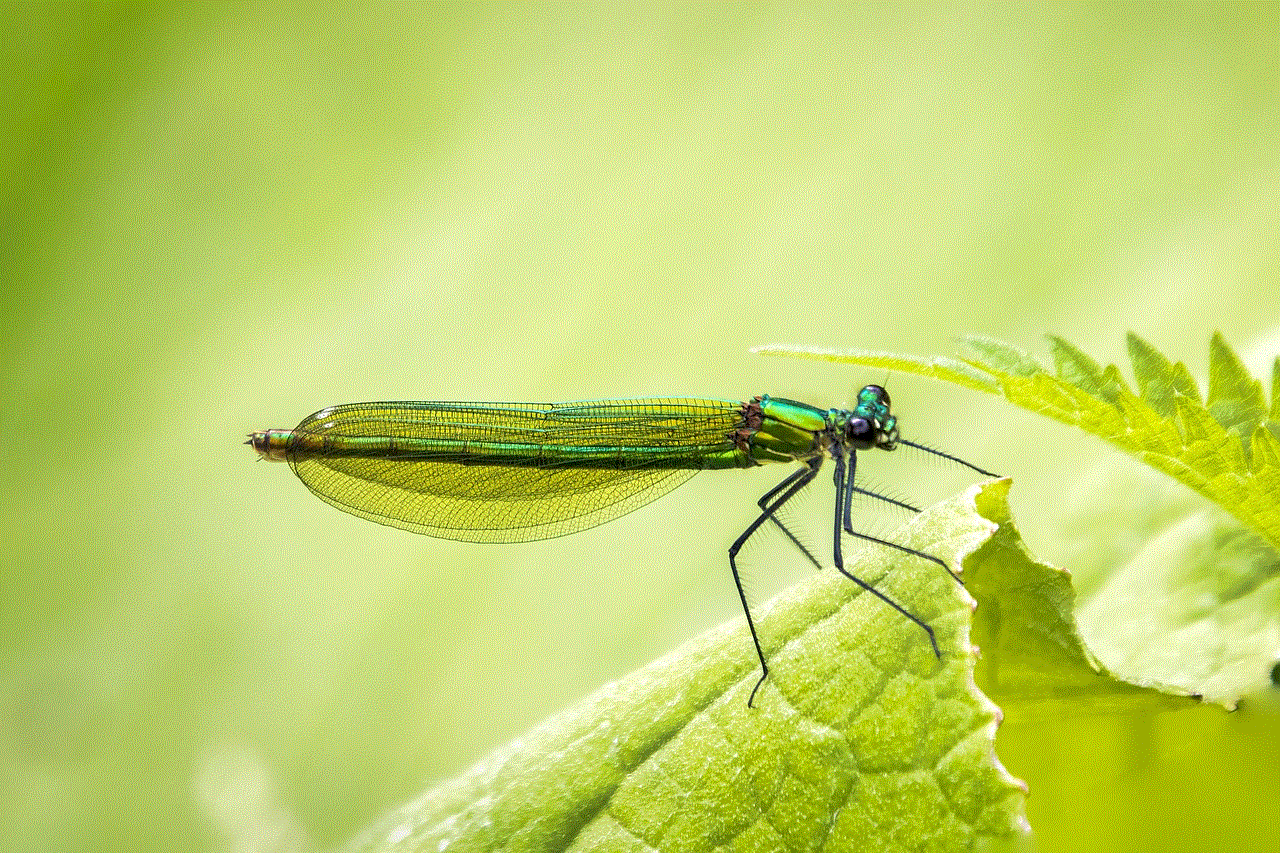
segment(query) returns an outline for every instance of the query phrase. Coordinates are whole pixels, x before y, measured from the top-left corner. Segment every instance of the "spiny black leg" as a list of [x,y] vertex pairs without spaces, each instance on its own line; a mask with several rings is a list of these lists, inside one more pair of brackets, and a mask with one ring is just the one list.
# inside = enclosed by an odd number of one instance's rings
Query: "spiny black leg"
[[804,467],[796,470],[789,475],[782,481],[763,495],[757,502],[761,509],[766,509],[770,501],[778,494],[786,489],[795,481],[810,474],[810,465],[806,463]]
[[[939,565],[957,582],[964,586],[963,582],[943,560],[932,555],[868,535],[856,532],[852,526],[850,509],[852,501],[852,492],[859,491],[854,486],[854,475],[856,471],[856,451],[849,451],[850,464],[847,481],[843,484],[837,479],[837,496],[844,492],[843,509],[843,530],[853,536],[929,560]],[[872,495],[892,503],[920,512],[914,507],[876,495]],[[837,478],[843,474],[842,458],[837,456]]]
[[[852,494],[856,493],[865,495],[916,513],[922,512],[920,508],[875,492],[856,487],[856,450],[849,450],[849,456],[846,492],[843,505],[843,524],[845,529],[852,533],[851,512]],[[841,486],[837,483],[838,491]]]
[[998,479],[1000,475],[990,472],[964,460],[952,455],[921,444],[901,439],[898,439],[898,444],[914,448],[959,464],[986,476]]
[[801,542],[777,516],[771,516],[771,519],[776,525],[788,538],[795,547],[802,552],[815,567],[820,570],[823,566],[820,562],[810,551],[806,545]]
[[[937,562],[950,572],[945,563],[937,558],[897,544],[852,532],[847,511],[851,498],[852,478],[846,478],[844,456],[836,452],[835,463],[836,506],[834,517],[833,545],[834,561],[836,569],[865,590],[873,594],[926,632],[936,657],[941,658],[933,628],[892,599],[844,568],[841,547],[841,535],[842,529],[856,536]],[[850,451],[850,459],[856,459],[856,451]]]
[[[760,498],[757,503],[761,510],[767,510],[769,503],[775,495],[787,488],[796,480],[806,476],[810,476],[810,472],[807,466],[796,471]],[[816,568],[821,569],[822,565],[810,551],[777,516],[771,514],[770,518],[788,538],[792,544],[804,554]]]
[[[835,529],[833,535],[833,559],[835,567],[843,573],[848,574],[843,568],[842,545],[841,541],[842,519],[845,526],[849,524],[848,507],[849,499],[846,486],[846,465],[844,456],[837,451],[834,455],[835,462],[834,471],[835,499],[834,516]],[[856,451],[851,454],[856,458]]]
[[736,557],[743,545],[767,519],[774,518],[774,513],[792,497],[812,481],[822,464],[822,456],[805,462],[806,467],[794,473],[772,490],[766,497],[778,496],[776,500],[766,506],[762,503],[762,512],[735,541],[729,549],[729,560],[733,577],[744,611],[755,649],[761,664],[762,673],[749,697],[748,707],[753,707],[754,698],[768,674],[768,669],[736,563]]
[[920,508],[876,492],[852,486],[850,491],[870,497],[896,506],[909,511],[917,513],[922,511]]
[[845,532],[860,539],[893,549],[928,560],[940,566],[959,584],[964,585],[963,580],[952,571],[945,561],[933,555],[902,545],[855,531],[849,528],[845,528]]
[[839,519],[843,518],[843,527],[847,529],[851,528],[852,487],[856,479],[857,457],[857,450],[848,450],[848,469],[846,473],[843,454],[836,455],[837,462],[835,477],[835,484],[837,499],[837,508],[841,510],[837,517],[839,524]]

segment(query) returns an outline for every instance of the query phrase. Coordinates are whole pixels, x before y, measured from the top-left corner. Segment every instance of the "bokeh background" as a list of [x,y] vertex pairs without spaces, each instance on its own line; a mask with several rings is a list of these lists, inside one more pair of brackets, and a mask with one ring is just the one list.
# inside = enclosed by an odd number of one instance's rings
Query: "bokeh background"
[[[1220,328],[1262,376],[1280,347],[1280,13],[1275,5],[910,5],[852,8],[613,6],[40,5],[6,8],[0,71],[2,169],[0,401],[3,620],[0,653],[0,849],[309,851],[339,844],[375,817],[584,694],[738,612],[723,553],[780,471],[707,473],[651,507],[575,537],[514,547],[436,541],[363,522],[316,501],[283,466],[259,464],[241,442],[249,430],[290,426],[322,405],[372,399],[552,400],[675,394],[736,398],[764,391],[835,404],[867,381],[889,381],[904,432],[1015,476],[1014,503],[1031,548],[1067,566],[1091,533],[1067,519],[1074,506],[1132,508],[1135,497],[1084,471],[1127,467],[1100,443],[979,396],[917,380],[748,354],[750,345],[779,342],[949,355],[958,334],[985,333],[1043,353],[1042,333],[1059,333],[1105,361],[1121,360],[1129,328],[1205,377],[1209,333]],[[999,735],[1000,756],[1031,786],[1030,814],[1042,850],[1269,850],[1280,770],[1280,708],[1263,693],[1232,714],[1208,706],[1155,718],[1010,719]],[[966,474],[898,454],[863,464],[870,482],[926,503],[964,487]],[[808,571],[783,542],[765,541],[748,555],[757,601]],[[809,501],[820,532],[826,492]],[[898,523],[867,512],[872,532]]]

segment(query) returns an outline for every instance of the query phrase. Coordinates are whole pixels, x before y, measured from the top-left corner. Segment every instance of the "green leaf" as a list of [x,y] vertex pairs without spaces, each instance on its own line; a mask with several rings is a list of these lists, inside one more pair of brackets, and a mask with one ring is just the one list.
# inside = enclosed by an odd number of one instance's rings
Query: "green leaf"
[[1221,512],[1202,510],[1188,514],[1153,538],[1110,574],[1095,596],[1080,608],[1078,616],[1092,645],[1118,671],[1159,683],[1187,685],[1208,700],[1231,705],[1245,692],[1262,688],[1276,658],[1277,628],[1274,614],[1280,613],[1280,569],[1273,549]]
[[977,497],[980,514],[999,525],[996,535],[979,549],[966,567],[966,588],[979,600],[972,637],[982,653],[976,669],[977,682],[1010,714],[1038,709],[1048,703],[1077,702],[1077,710],[1098,711],[1139,707],[1158,709],[1184,705],[1188,691],[1172,684],[1144,678],[1141,684],[1126,683],[1100,664],[1083,642],[1075,620],[1075,594],[1069,574],[1031,557],[1012,522],[1007,502],[1008,479],[988,485]]
[[988,371],[991,366],[998,366],[999,371],[1007,374],[1028,378],[1043,372],[1043,367],[1029,354],[1009,344],[983,336],[973,335],[963,338],[961,342],[966,361],[981,370]]
[[1107,383],[1103,376],[1103,369],[1090,357],[1061,338],[1054,336],[1048,336],[1057,371],[1059,377],[1081,388],[1096,397],[1111,400],[1106,392]]
[[[860,350],[858,363],[874,367],[906,372],[951,382],[966,387],[991,393],[999,393],[999,387],[988,374],[964,362],[944,357],[929,359]],[[809,359],[841,362],[846,360],[846,353],[834,350],[776,345],[766,345],[752,348],[752,352],[756,353],[795,356]]]
[[[1127,556],[1107,555],[1116,562],[1079,612],[1082,629],[1097,656],[1132,683],[1200,695],[1230,705],[1247,692],[1264,688],[1280,637],[1280,499],[1280,426],[1274,417],[1280,397],[1280,359],[1273,377],[1273,400],[1269,410],[1261,387],[1219,334],[1211,342],[1209,398],[1206,405],[1184,365],[1172,362],[1132,333],[1127,342],[1139,391],[1135,396],[1113,364],[1104,368],[1062,339],[1050,338],[1057,373],[1050,373],[1017,349],[983,337],[965,339],[966,363],[988,378],[961,384],[1001,394],[1018,405],[1091,432],[1209,499],[1221,513],[1195,507],[1153,514],[1154,525],[1137,517],[1124,517],[1146,537]],[[1009,594],[984,593],[981,568],[969,587],[982,603],[993,602],[990,612],[979,609],[974,634],[990,653],[979,666],[979,681],[1006,705],[1036,694],[1035,678],[1059,678],[1043,669],[1053,654],[1091,657],[1075,637],[1054,634],[1048,620],[1052,602],[1060,603],[1069,616],[1070,584],[1063,578],[1037,581],[1037,600],[1019,601],[1016,583]],[[982,640],[984,619],[999,618],[1003,615],[1028,621],[1009,653],[1021,644],[1050,656],[1040,661],[1022,660],[1023,672],[996,656],[1000,644]],[[899,369],[934,376],[911,367],[921,360],[875,354],[876,367],[892,359]],[[861,352],[827,353],[822,357],[850,363],[873,364]],[[1153,490],[1146,484],[1134,489],[1094,489],[1098,493],[1144,494]],[[1115,507],[1099,507],[1099,513],[1115,518]],[[1079,688],[1092,690],[1086,677]]]
[[1273,361],[1272,392],[1272,399],[1269,417],[1270,421],[1275,422],[1280,422],[1280,356]]
[[[758,623],[771,671],[752,709],[745,704],[757,677],[757,665],[743,621],[734,620],[591,696],[380,821],[348,848],[353,851],[626,850],[702,851],[716,849],[790,851],[967,850],[1017,847],[1027,841],[1023,785],[1009,776],[994,756],[992,742],[1000,712],[973,685],[975,650],[969,641],[973,600],[934,564],[878,547],[857,551],[848,568],[926,620],[936,631],[943,657],[936,659],[923,631],[834,571],[821,572],[758,609]],[[968,573],[981,546],[984,574],[1004,576],[1003,561],[1024,559],[1018,551],[989,545],[997,525],[976,511],[975,500],[1005,519],[1004,484],[975,489],[922,513],[893,540],[937,555]]]
[[1240,359],[1230,348],[1219,333],[1215,333],[1211,341],[1210,358],[1208,409],[1225,429],[1234,433],[1245,442],[1245,449],[1255,428],[1267,418],[1267,406],[1261,382],[1250,376]]
[[1181,363],[1173,364],[1146,341],[1131,331],[1127,336],[1129,353],[1143,402],[1163,417],[1171,417],[1174,410],[1174,397],[1178,395],[1190,398],[1197,402],[1201,401],[1199,391],[1187,368]]

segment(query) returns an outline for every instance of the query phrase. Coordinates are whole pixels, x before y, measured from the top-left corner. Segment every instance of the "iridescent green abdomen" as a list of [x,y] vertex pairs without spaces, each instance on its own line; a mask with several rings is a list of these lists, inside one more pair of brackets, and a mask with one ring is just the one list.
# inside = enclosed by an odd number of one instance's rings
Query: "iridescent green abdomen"
[[699,470],[748,467],[758,464],[743,441],[745,403],[684,397],[557,404],[413,402],[352,404],[327,408],[307,418],[293,430],[255,433],[250,442],[266,458],[287,460],[299,477],[319,497],[347,512],[389,525],[439,537],[475,541],[519,541],[563,535],[614,519],[667,493]]

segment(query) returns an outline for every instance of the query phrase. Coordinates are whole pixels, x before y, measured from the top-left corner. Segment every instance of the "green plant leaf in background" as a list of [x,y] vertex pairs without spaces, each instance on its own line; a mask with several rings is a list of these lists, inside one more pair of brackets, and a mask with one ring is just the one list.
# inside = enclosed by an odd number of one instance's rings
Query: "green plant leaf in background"
[[1013,522],[1007,501],[1008,479],[989,486],[977,496],[980,513],[999,526],[994,537],[978,549],[966,567],[966,587],[979,603],[974,621],[973,640],[982,652],[976,667],[976,680],[1008,713],[1015,714],[1049,709],[1054,713],[1085,708],[1092,712],[1123,710],[1155,711],[1187,706],[1187,690],[1172,682],[1116,675],[1098,661],[1086,645],[1076,622],[1076,596],[1069,573],[1035,559],[1027,550]]
[[1195,508],[1157,522],[1134,517],[1133,526],[1147,530],[1146,544],[1128,560],[1107,569],[1107,579],[1080,608],[1081,630],[1101,660],[1129,681],[1193,693],[1232,706],[1243,694],[1266,687],[1280,642],[1280,501],[1280,359],[1274,364],[1270,408],[1261,386],[1219,334],[1210,346],[1209,395],[1206,403],[1185,365],[1172,362],[1135,334],[1127,339],[1139,392],[1134,393],[1114,365],[1103,368],[1079,349],[1056,337],[1049,338],[1056,371],[1051,373],[1023,350],[983,337],[964,338],[964,359],[926,359],[882,353],[767,347],[756,350],[895,369],[1002,395],[1020,406],[1095,434],[1212,501],[1218,509]]
[[[761,637],[771,661],[771,674],[752,710],[745,704],[757,675],[741,618],[715,629],[649,666],[607,687],[380,821],[352,844],[351,851],[624,850],[921,850],[948,851],[1016,847],[1027,840],[1023,786],[1003,769],[992,751],[999,712],[973,685],[975,654],[969,638],[973,600],[944,573],[926,562],[866,547],[849,568],[918,613],[934,627],[944,654],[938,661],[919,629],[833,571],[820,573],[760,609]],[[934,553],[967,571],[975,550],[990,540],[997,526],[977,512],[975,500],[1002,507],[1006,483],[972,490],[926,511],[899,532],[897,541]],[[1021,553],[1003,547],[987,554],[986,562],[1019,561]]]

